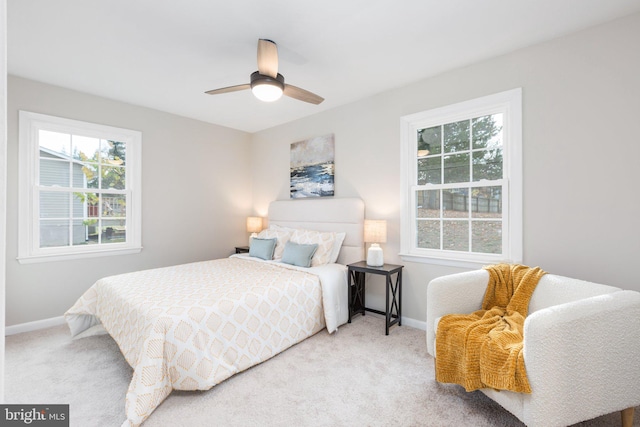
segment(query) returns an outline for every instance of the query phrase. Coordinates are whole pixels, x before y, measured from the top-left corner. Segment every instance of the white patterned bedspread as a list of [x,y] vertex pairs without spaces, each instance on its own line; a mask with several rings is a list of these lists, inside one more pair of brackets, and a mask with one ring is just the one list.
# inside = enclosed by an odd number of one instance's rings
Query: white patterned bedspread
[[173,390],[207,390],[235,374],[264,361],[321,330],[326,325],[330,333],[346,320],[346,267],[336,264],[306,269],[240,256],[230,258],[142,271],[104,278],[96,282],[64,315],[74,336],[100,323],[118,344],[125,358],[134,370],[126,398],[126,420],[122,426],[139,426]]

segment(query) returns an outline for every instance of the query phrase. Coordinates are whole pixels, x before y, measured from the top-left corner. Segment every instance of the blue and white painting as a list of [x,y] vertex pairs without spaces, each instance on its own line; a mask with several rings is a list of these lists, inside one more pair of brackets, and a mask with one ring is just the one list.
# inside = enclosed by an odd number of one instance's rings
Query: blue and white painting
[[297,142],[291,144],[290,159],[290,198],[323,197],[334,195],[334,159],[335,155],[334,144],[334,135],[332,134]]

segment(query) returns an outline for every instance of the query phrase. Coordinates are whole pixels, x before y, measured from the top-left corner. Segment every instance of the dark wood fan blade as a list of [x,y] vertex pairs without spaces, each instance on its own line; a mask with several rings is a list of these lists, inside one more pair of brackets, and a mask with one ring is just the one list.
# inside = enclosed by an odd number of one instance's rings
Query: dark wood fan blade
[[306,102],[314,104],[320,104],[325,99],[313,93],[308,91],[292,85],[286,84],[284,91],[284,95]]
[[207,91],[204,93],[212,95],[219,94],[220,94],[238,91],[249,89],[251,88],[251,84],[241,84],[243,85],[238,85],[222,88]]
[[258,66],[258,70],[260,74],[269,76],[275,79],[278,73],[278,59],[277,46],[273,41],[265,39],[259,39],[258,44],[257,58]]

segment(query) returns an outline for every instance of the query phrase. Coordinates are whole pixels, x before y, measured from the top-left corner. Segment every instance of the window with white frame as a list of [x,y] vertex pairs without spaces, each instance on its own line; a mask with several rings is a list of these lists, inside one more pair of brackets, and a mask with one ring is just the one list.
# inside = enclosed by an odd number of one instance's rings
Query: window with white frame
[[20,182],[19,205],[19,262],[46,261],[112,254],[136,253],[141,250],[141,169],[141,132],[28,112],[20,110],[19,147],[19,174]]
[[407,260],[473,267],[477,265],[498,262],[522,262],[522,217],[521,88],[402,117],[402,182],[401,255]]

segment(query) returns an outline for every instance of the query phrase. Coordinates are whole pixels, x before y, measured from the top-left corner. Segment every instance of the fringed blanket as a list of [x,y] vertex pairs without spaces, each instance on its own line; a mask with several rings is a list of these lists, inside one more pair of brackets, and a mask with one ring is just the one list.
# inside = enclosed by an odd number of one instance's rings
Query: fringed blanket
[[546,273],[538,267],[532,268],[520,265],[500,264],[485,267],[490,276],[482,305],[482,309],[468,315],[453,314],[442,317],[437,327],[436,342],[436,380],[445,383],[455,383],[463,386],[468,391],[486,388],[526,393],[532,393],[526,374],[523,351],[523,328],[530,298],[540,278]]

